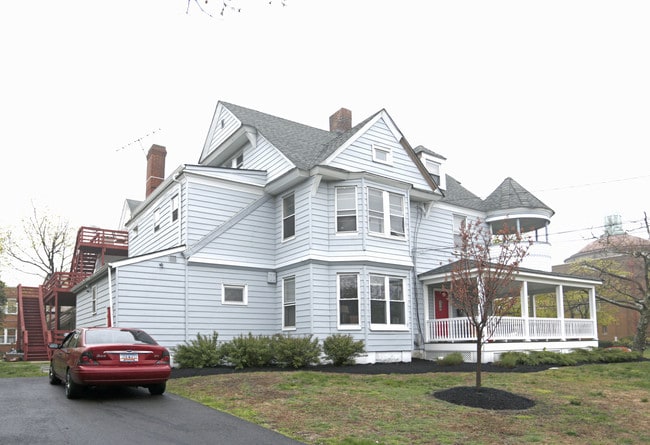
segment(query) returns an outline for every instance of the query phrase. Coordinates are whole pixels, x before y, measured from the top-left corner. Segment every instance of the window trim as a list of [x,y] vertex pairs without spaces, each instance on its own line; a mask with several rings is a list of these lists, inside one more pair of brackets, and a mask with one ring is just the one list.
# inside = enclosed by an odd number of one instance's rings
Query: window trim
[[176,222],[179,218],[180,214],[179,197],[179,195],[180,194],[176,193],[171,197],[170,201],[171,213],[171,221],[172,223]]
[[[357,185],[350,185],[346,186],[335,186],[335,233],[345,235],[353,234],[357,234],[359,230],[358,224],[359,220],[358,215],[358,206]],[[354,210],[354,214],[355,226],[354,230],[339,230],[339,218],[341,215],[339,215],[339,189],[353,189],[354,205],[353,209],[347,209],[341,210],[349,212]],[[350,215],[342,215],[344,216],[352,216]]]
[[[248,285],[246,284],[222,283],[221,294],[221,302],[223,305],[246,306],[248,305]],[[231,301],[225,299],[226,293],[226,288],[236,288],[242,290],[242,301]]]
[[[296,216],[295,193],[293,192],[286,195],[282,198],[282,241],[287,241],[295,238],[296,234]],[[291,198],[293,201],[293,214],[285,215],[286,208],[285,203],[288,198]],[[293,219],[292,220],[293,233],[288,236],[285,233],[285,224],[289,219]]]
[[[368,278],[368,292],[371,316],[372,318],[372,304],[373,300],[385,302],[384,315],[386,319],[386,323],[373,323],[371,317],[370,324],[370,329],[376,331],[388,331],[408,331],[408,311],[406,287],[406,278],[402,276],[388,275],[380,273],[369,273]],[[392,302],[401,302],[403,307],[404,323],[391,323],[391,313],[390,306]],[[384,297],[382,300],[372,298],[372,277],[380,277],[383,279]],[[390,290],[390,280],[401,280],[402,300],[395,300],[391,299]]]
[[[283,306],[282,315],[282,330],[296,330],[297,303],[296,300],[296,278],[293,274],[292,276],[284,277],[282,281],[282,308]],[[293,307],[294,313],[294,325],[286,325],[285,309],[289,307]],[[287,281],[293,281],[293,303],[287,303],[286,298]]]
[[[372,154],[373,162],[375,162],[387,165],[393,165],[393,156],[392,149],[386,146],[376,144],[372,144]],[[385,160],[377,156],[377,152],[385,153]]]
[[97,286],[95,285],[91,287],[91,305],[92,315],[96,315],[97,313]]
[[[367,202],[368,234],[376,236],[381,236],[395,239],[406,240],[407,225],[406,215],[407,213],[406,204],[406,195],[391,192],[373,187],[367,187],[367,194],[366,192]],[[403,234],[394,234],[392,228],[392,223],[391,219],[393,215],[391,209],[390,200],[391,196],[397,197],[401,198],[402,210],[401,218],[403,227]],[[371,209],[370,200],[371,191],[381,193],[382,203],[381,215],[382,225],[382,231],[372,231],[370,222],[372,218],[378,218],[377,214],[378,210]],[[375,212],[375,214],[371,216],[371,212]]]
[[[361,301],[360,274],[357,272],[342,272],[337,274],[336,282],[337,302],[337,309],[336,313],[337,317],[337,328],[340,330],[361,330]],[[358,318],[357,323],[353,323],[345,324],[341,323],[341,276],[355,276],[356,280],[357,306],[357,310]],[[346,300],[354,300],[352,299],[343,299]]]
[[160,229],[161,217],[161,210],[159,207],[154,210],[153,215],[153,222],[154,232],[156,232]]
[[[8,298],[7,297],[6,302],[4,309],[4,314],[9,315],[17,315],[18,313],[18,303],[17,298]],[[13,308],[13,311],[10,312],[10,308]],[[13,301],[13,304],[9,304],[12,303]]]
[[[17,328],[7,327],[0,329],[0,344],[5,345],[11,345],[16,343],[17,337],[17,332],[18,334]],[[12,336],[8,333],[13,330],[13,336]],[[13,339],[13,341],[9,341],[9,339]]]

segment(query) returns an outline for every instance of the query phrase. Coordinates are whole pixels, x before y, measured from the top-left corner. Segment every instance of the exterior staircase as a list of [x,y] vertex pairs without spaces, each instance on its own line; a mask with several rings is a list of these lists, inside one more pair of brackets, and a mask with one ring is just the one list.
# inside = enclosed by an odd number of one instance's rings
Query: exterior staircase
[[47,343],[60,341],[70,329],[70,315],[74,316],[74,310],[76,306],[76,297],[72,290],[77,285],[93,274],[96,269],[112,259],[128,257],[128,232],[90,227],[81,227],[78,232],[74,253],[71,263],[70,272],[55,272],[39,288],[18,287],[19,323],[19,347],[24,351],[24,360],[48,360],[50,352]]
[[47,333],[45,327],[45,315],[42,302],[41,293],[41,288],[28,287],[18,286],[18,299],[21,329],[19,334],[20,338],[21,347],[24,353],[23,360],[34,361],[46,361],[49,359],[47,343]]

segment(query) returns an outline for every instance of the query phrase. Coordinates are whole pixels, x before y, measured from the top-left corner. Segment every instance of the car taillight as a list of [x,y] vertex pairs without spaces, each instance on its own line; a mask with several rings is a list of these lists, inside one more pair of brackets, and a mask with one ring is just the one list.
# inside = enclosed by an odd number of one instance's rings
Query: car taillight
[[158,364],[169,365],[170,363],[170,355],[168,351],[166,349],[162,351],[161,357],[155,364],[160,365]]
[[80,365],[99,365],[99,363],[98,362],[94,360],[92,351],[85,351],[87,352],[83,352],[79,358],[78,363]]

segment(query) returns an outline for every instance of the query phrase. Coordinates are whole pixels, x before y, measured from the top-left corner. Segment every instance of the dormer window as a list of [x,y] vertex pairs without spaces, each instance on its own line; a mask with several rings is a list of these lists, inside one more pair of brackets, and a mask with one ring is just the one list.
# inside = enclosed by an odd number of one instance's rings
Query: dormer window
[[428,171],[434,180],[436,184],[440,186],[441,182],[440,181],[440,163],[434,161],[430,159],[426,159],[426,167]]
[[243,152],[241,152],[235,157],[231,160],[231,164],[230,166],[231,168],[240,169],[243,167],[244,160],[244,156]]
[[372,144],[373,161],[388,164],[392,164],[392,152],[390,148],[383,146]]

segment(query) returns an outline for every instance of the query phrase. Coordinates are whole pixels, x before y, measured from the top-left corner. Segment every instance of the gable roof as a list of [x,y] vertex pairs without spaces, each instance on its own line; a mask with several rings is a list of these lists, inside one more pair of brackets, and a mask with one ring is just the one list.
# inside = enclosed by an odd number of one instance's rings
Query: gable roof
[[244,124],[255,128],[293,163],[297,168],[306,169],[313,167],[315,158],[334,140],[342,136],[337,133],[319,129],[247,108],[224,102],[219,102]]
[[[319,129],[282,118],[233,104],[220,101],[220,104],[230,111],[243,125],[255,128],[299,169],[308,170],[322,163],[368,124],[381,115],[387,115],[386,111],[382,109],[346,131],[341,133]],[[438,188],[425,169],[404,137],[402,135],[399,142],[407,152],[433,190]]]

